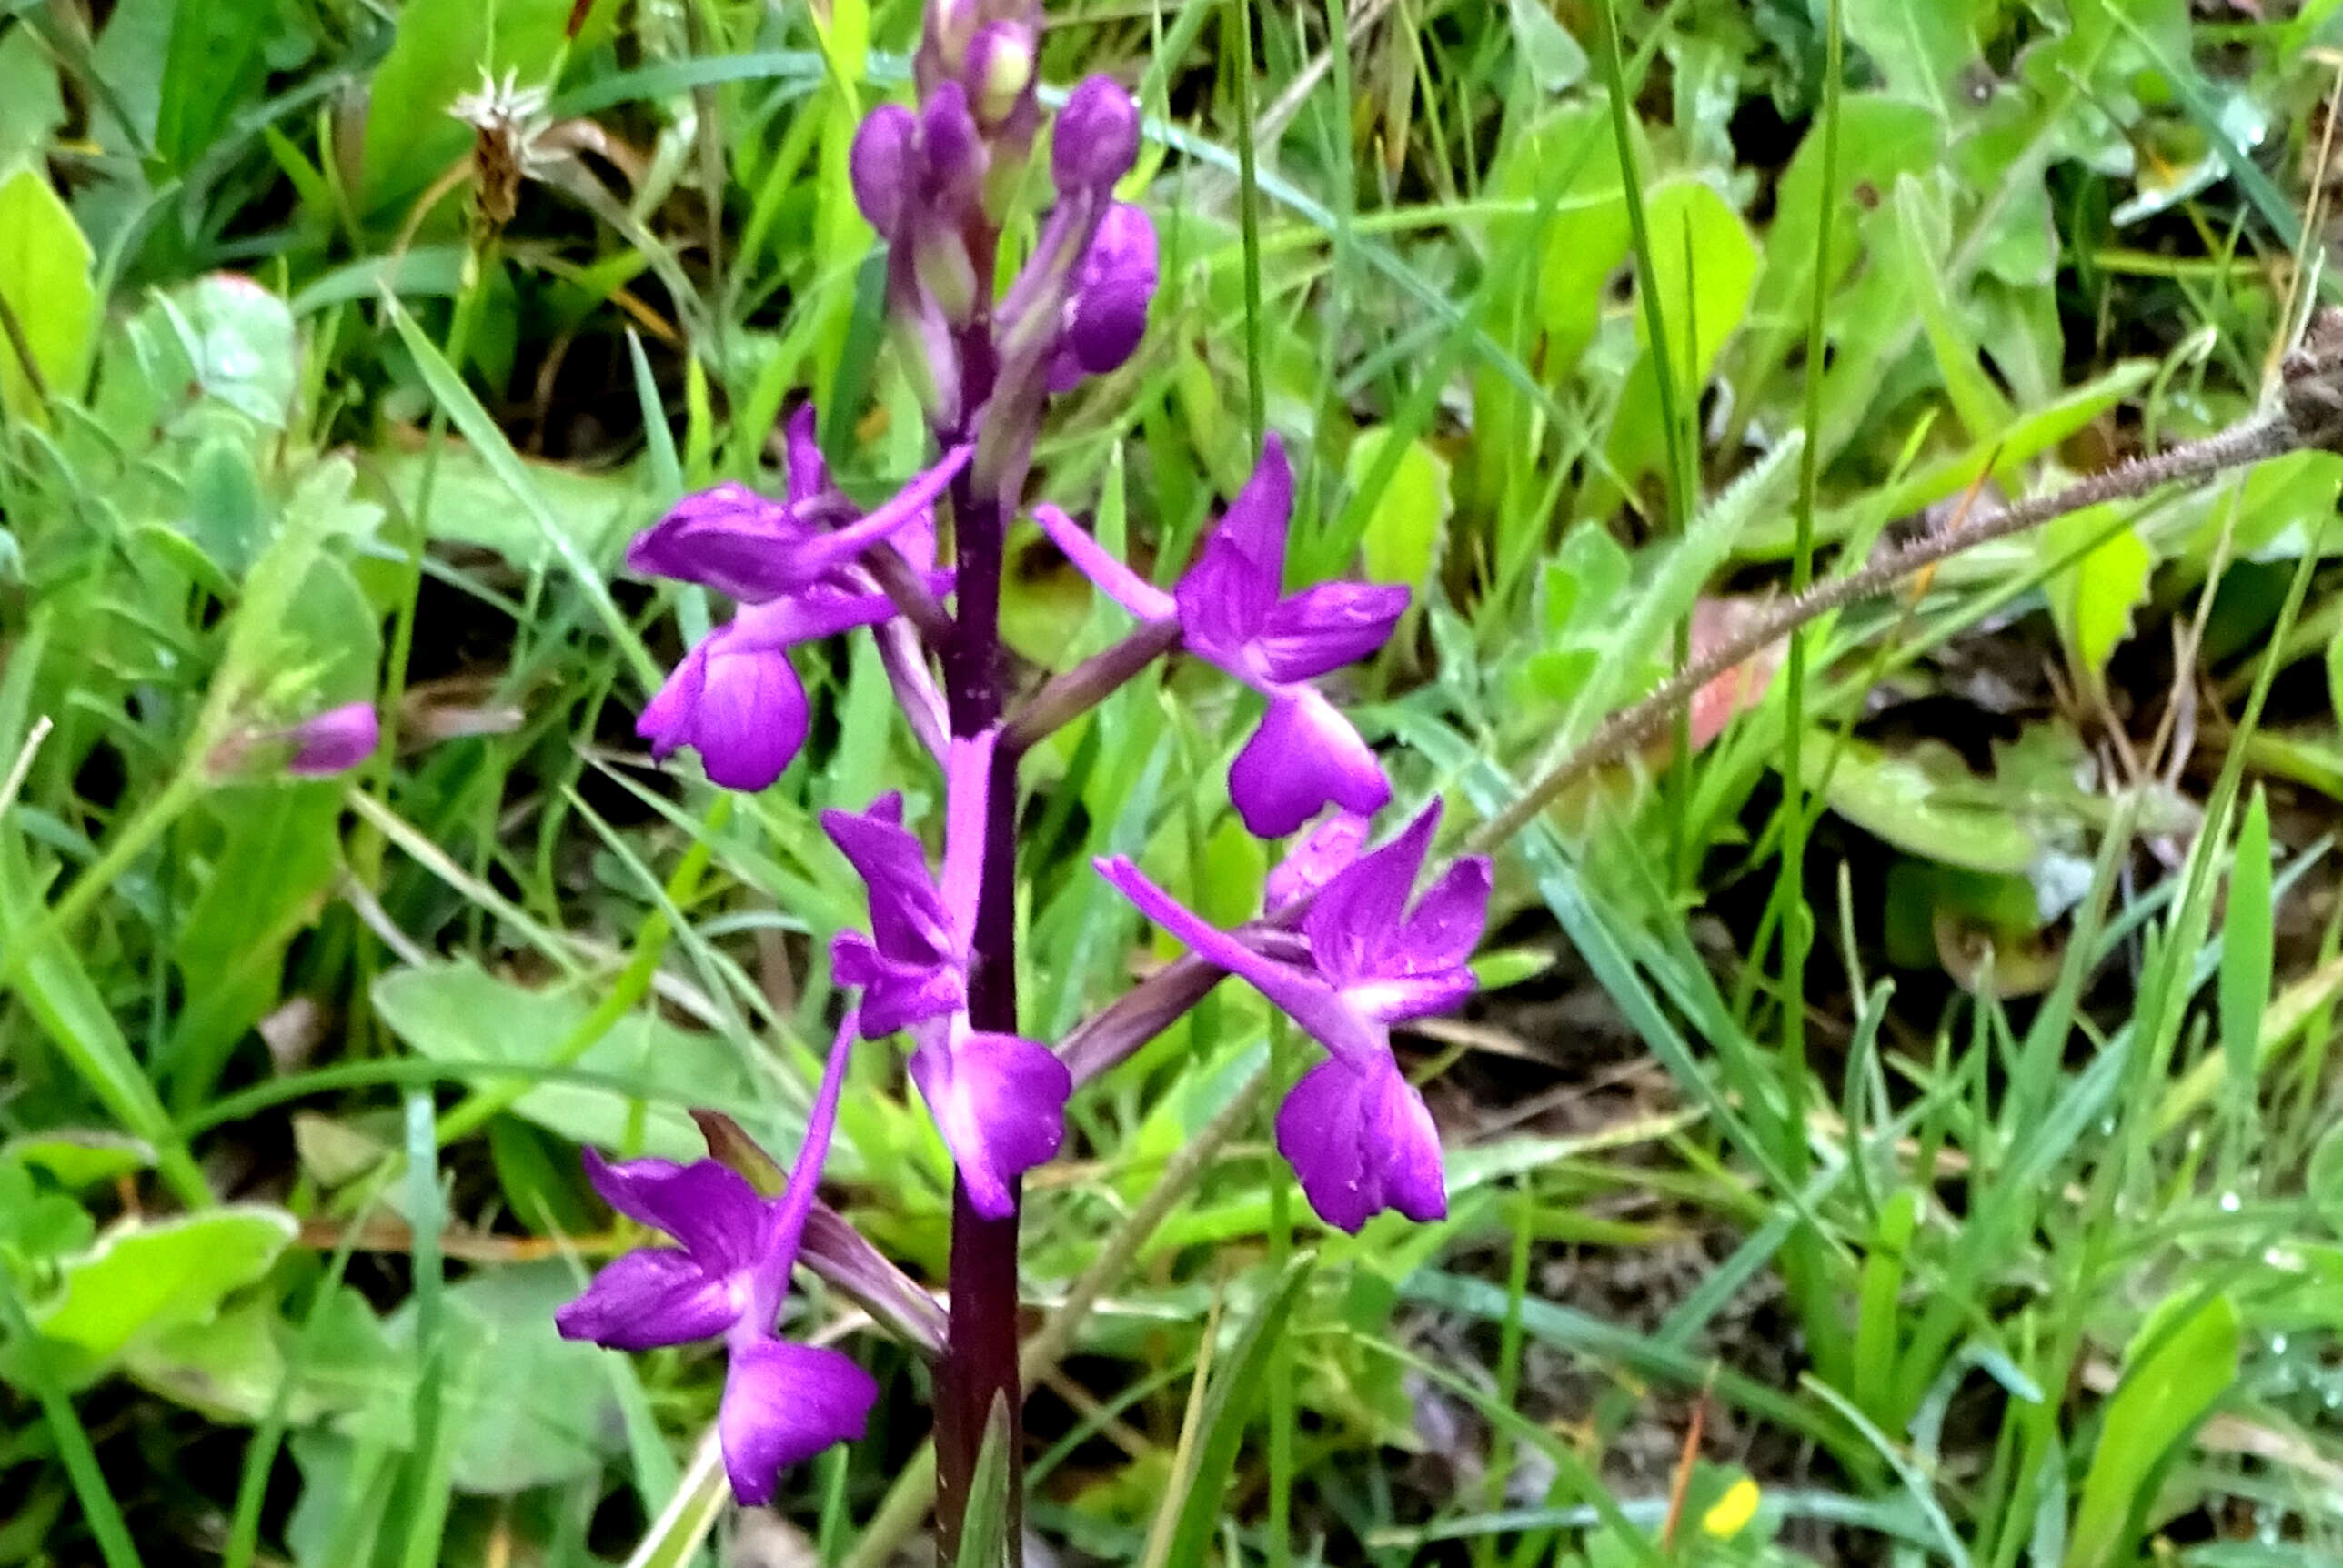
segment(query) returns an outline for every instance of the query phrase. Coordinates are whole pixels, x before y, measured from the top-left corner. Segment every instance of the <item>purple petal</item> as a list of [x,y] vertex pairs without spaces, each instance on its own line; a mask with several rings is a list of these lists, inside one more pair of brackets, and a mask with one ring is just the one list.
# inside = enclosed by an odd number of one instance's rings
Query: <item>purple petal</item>
[[637,733],[652,741],[654,758],[663,759],[680,745],[699,750],[709,779],[722,787],[750,791],[763,789],[779,778],[803,742],[808,726],[807,697],[785,652],[734,636],[737,620],[709,634],[674,673],[638,719]]
[[1408,900],[1442,815],[1443,803],[1436,796],[1400,833],[1385,844],[1358,859],[1323,888],[1302,923],[1317,970],[1336,986],[1342,987],[1402,970],[1391,956]]
[[283,738],[293,741],[295,750],[285,765],[287,772],[301,777],[325,777],[349,770],[372,757],[379,739],[378,717],[372,702],[354,702],[325,709],[284,732]]
[[830,489],[827,465],[817,440],[817,419],[815,407],[810,402],[799,405],[786,422],[787,491],[791,507],[802,507]]
[[1416,902],[1396,936],[1393,954],[1411,972],[1423,972],[1464,964],[1478,946],[1485,926],[1492,879],[1492,864],[1486,856],[1472,856],[1458,859]]
[[750,1278],[749,1322],[759,1334],[769,1331],[779,1313],[830,1146],[843,1076],[860,1025],[856,1011],[850,1008],[834,1037],[821,1081],[807,1116],[805,1134],[785,1188],[769,1211],[770,1218]]
[[1136,618],[1147,622],[1169,619],[1180,612],[1174,598],[1146,580],[1100,545],[1093,535],[1056,507],[1042,502],[1034,508],[1035,518],[1041,530],[1092,584]]
[[1224,526],[1207,539],[1198,558],[1182,576],[1172,592],[1183,637],[1190,650],[1239,680],[1261,689],[1269,683],[1254,646],[1277,604],[1280,586],[1278,568],[1248,554]]
[[900,800],[898,797],[877,803],[862,815],[831,809],[821,814],[824,829],[866,882],[872,934],[879,952],[895,963],[928,968],[945,963],[952,957],[952,931],[919,839],[900,825]]
[[735,1275],[709,1271],[678,1249],[643,1249],[622,1255],[603,1268],[582,1295],[556,1311],[555,1326],[564,1338],[590,1341],[614,1350],[636,1351],[689,1342],[727,1333],[740,1316],[746,1293]]
[[1131,95],[1108,76],[1094,74],[1077,85],[1060,112],[1052,133],[1051,161],[1053,182],[1062,199],[1088,193],[1102,198],[1109,188],[1132,167],[1137,153],[1140,126],[1138,108]]
[[860,1439],[879,1389],[868,1372],[838,1351],[766,1339],[733,1348],[718,1419],[720,1443],[734,1493],[742,1505],[758,1506],[771,1500],[780,1470],[809,1458],[837,1443]]
[[748,603],[777,598],[810,580],[799,561],[803,548],[815,535],[810,524],[792,509],[735,483],[728,483],[685,497],[659,521],[631,540],[625,558],[628,568],[641,576],[659,576],[698,583]]
[[1347,719],[1322,694],[1306,687],[1272,697],[1262,724],[1232,763],[1229,779],[1230,796],[1248,830],[1262,839],[1276,839],[1293,833],[1330,804],[1360,815],[1370,815],[1390,801],[1392,792],[1374,754]]
[[965,951],[971,938],[976,920],[998,729],[997,726],[972,737],[953,737],[946,759],[946,812],[944,860],[938,891],[956,951]]
[[1158,284],[1158,249],[1153,226],[1143,209],[1121,202],[1109,206],[1079,271],[1067,322],[1067,345],[1081,371],[1103,375],[1128,361],[1144,335],[1149,309]]
[[910,1058],[910,1072],[935,1119],[976,1209],[990,1218],[1006,1218],[1015,1208],[1009,1183],[1023,1172],[1055,1157],[1063,1138],[1063,1109],[1073,1087],[1069,1068],[1045,1047],[1013,1035],[973,1031],[948,1043],[938,1038],[923,1042]]
[[1339,1057],[1388,1055],[1388,1036],[1382,1028],[1344,1003],[1340,996],[1315,975],[1268,957],[1187,910],[1145,877],[1126,859],[1116,857],[1096,860],[1096,869],[1149,920],[1187,945],[1201,957],[1244,980]]
[[1310,679],[1364,658],[1383,646],[1407,607],[1411,594],[1405,587],[1348,582],[1322,584],[1282,600],[1270,613],[1257,642],[1259,658],[1271,680],[1290,683]]
[[920,151],[924,163],[920,190],[925,203],[905,215],[922,234],[957,229],[961,216],[978,197],[986,174],[987,154],[962,83],[947,81],[927,97],[919,113]]
[[1292,503],[1292,475],[1282,438],[1273,431],[1264,437],[1262,455],[1252,476],[1224,514],[1219,529],[1266,574],[1273,588],[1281,584]]
[[1336,1059],[1321,1064],[1303,1076],[1282,1105],[1277,1119],[1277,1145],[1293,1168],[1313,1209],[1329,1224],[1353,1234],[1375,1213],[1390,1208],[1421,1222],[1445,1216],[1444,1181],[1437,1131],[1423,1101],[1387,1056],[1357,1065]]
[[1373,828],[1368,818],[1344,810],[1331,814],[1306,833],[1268,877],[1264,891],[1264,908],[1273,911],[1302,897],[1314,893],[1356,859]]
[[850,930],[838,933],[832,942],[833,972],[839,984],[861,990],[858,1010],[863,1038],[876,1040],[912,1025],[964,1010],[966,1003],[965,979],[957,967],[945,960],[900,961],[888,958],[862,933]]
[[653,1157],[613,1164],[589,1145],[582,1151],[582,1162],[596,1191],[618,1212],[676,1238],[698,1266],[711,1273],[728,1273],[754,1261],[763,1238],[769,1207],[743,1177],[716,1161],[703,1159],[684,1166]]

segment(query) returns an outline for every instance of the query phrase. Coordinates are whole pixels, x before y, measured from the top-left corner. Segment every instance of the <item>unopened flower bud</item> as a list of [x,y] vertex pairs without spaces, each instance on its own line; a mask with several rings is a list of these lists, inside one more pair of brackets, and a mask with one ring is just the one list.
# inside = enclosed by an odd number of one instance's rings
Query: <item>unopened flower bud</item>
[[329,709],[283,732],[281,738],[293,742],[294,751],[284,766],[287,772],[299,777],[322,778],[347,771],[367,760],[375,752],[379,736],[377,713],[372,702],[354,702]]
[[995,22],[980,28],[969,45],[962,77],[980,126],[993,126],[1007,119],[1031,87],[1034,76],[1035,41],[1030,29],[1014,22]]
[[926,166],[921,215],[956,227],[982,186],[986,162],[985,149],[964,88],[956,81],[942,85],[922,106],[918,118],[919,151]]
[[1158,282],[1158,251],[1155,233],[1147,214],[1135,205],[1118,203],[1110,206],[1081,266],[1068,320],[1067,346],[1083,372],[1095,375],[1117,368],[1130,357],[1143,336],[1150,305]]
[[1071,198],[1078,193],[1102,194],[1132,167],[1137,155],[1140,123],[1138,109],[1131,95],[1110,77],[1092,75],[1076,87],[1056,120],[1051,146],[1052,176],[1061,198]]
[[874,108],[864,119],[854,140],[850,159],[850,176],[858,206],[872,226],[891,241],[898,236],[907,214],[907,203],[914,183],[918,123],[909,109],[890,103]]

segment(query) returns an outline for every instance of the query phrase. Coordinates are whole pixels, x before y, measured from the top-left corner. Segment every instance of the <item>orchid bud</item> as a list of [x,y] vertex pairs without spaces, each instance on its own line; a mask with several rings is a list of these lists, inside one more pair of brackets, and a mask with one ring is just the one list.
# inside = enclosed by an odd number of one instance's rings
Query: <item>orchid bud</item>
[[979,125],[990,127],[1007,120],[1034,85],[1035,42],[1030,29],[1016,23],[996,22],[979,29],[969,46],[961,78],[970,97]]
[[1135,100],[1109,76],[1092,75],[1077,86],[1058,116],[1052,136],[1052,176],[1061,198],[1070,198],[1079,193],[1102,195],[1132,166],[1137,156],[1140,119]]
[[363,763],[375,752],[379,738],[378,719],[372,702],[354,702],[327,709],[281,733],[281,739],[292,741],[295,750],[285,765],[286,772],[300,777],[321,778],[344,772]]
[[873,227],[891,241],[897,237],[907,214],[907,203],[915,181],[919,126],[910,111],[899,105],[878,106],[866,116],[855,137],[850,158],[850,172],[858,206]]
[[1069,316],[1066,346],[1083,373],[1101,374],[1118,367],[1129,358],[1144,334],[1149,308],[1158,281],[1157,240],[1151,223],[1142,208],[1118,202],[1109,207],[1080,269]]
[[915,56],[915,85],[923,98],[943,81],[960,75],[972,36],[980,20],[983,0],[930,0],[925,15],[920,42]]

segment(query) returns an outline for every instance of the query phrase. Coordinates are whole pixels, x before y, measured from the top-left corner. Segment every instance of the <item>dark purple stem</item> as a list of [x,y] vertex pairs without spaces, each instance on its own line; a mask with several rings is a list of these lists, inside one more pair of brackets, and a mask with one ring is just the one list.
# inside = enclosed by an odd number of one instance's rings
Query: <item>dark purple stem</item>
[[[1005,1539],[1013,1568],[1021,1537],[1021,1391],[1019,1370],[1018,1213],[992,1221],[975,1211],[964,1184],[956,1181],[949,1274],[950,1318],[939,1382],[936,1421],[938,1514],[943,1561],[954,1561],[990,1411],[1005,1401],[1009,1491]],[[955,631],[943,650],[947,710],[954,737],[976,736],[999,721],[1002,706],[999,614],[1005,518],[997,492],[977,487],[965,470],[952,486],[957,576]],[[1016,759],[1006,749],[997,751],[990,785],[969,983],[969,1020],[977,1030],[1014,1033],[1018,1028],[1014,941]]]

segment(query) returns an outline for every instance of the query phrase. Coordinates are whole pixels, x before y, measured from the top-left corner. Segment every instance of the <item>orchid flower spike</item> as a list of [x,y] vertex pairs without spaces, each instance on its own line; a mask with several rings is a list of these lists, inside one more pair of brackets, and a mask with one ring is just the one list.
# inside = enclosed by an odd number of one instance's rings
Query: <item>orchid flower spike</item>
[[1013,1181],[1024,1171],[1054,1157],[1063,1138],[1063,1110],[1072,1087],[1070,1070],[1047,1047],[1015,1035],[973,1030],[968,1019],[968,996],[986,807],[998,729],[952,740],[947,760],[945,850],[941,879],[931,877],[920,841],[902,826],[902,799],[890,792],[862,813],[825,811],[823,828],[867,883],[871,933],[841,932],[833,943],[833,967],[840,983],[863,988],[859,1010],[867,1039],[905,1030],[915,1042],[909,1070],[929,1106],[975,1208],[988,1217],[1003,1218],[1014,1211]]
[[1042,529],[1096,585],[1143,621],[1177,620],[1188,650],[1269,698],[1268,712],[1232,763],[1229,781],[1232,799],[1247,829],[1262,839],[1294,833],[1329,804],[1364,816],[1389,802],[1391,789],[1373,753],[1352,724],[1311,682],[1377,649],[1387,640],[1411,597],[1403,586],[1332,581],[1287,597],[1282,589],[1293,483],[1282,440],[1268,435],[1261,462],[1172,593],[1165,594],[1117,561],[1064,513],[1045,506],[1035,510]]
[[[1422,1221],[1444,1216],[1446,1205],[1438,1136],[1425,1104],[1400,1070],[1388,1038],[1391,1024],[1449,1010],[1476,985],[1467,961],[1482,934],[1490,887],[1490,862],[1481,856],[1459,859],[1410,907],[1408,900],[1440,817],[1437,799],[1390,843],[1355,859],[1323,881],[1302,920],[1306,961],[1259,936],[1222,931],[1180,904],[1121,856],[1099,860],[1097,869],[1145,915],[1209,961],[1244,980],[1325,1047],[1329,1057],[1304,1075],[1282,1104],[1276,1139],[1316,1212],[1329,1224],[1352,1233],[1385,1208]],[[1339,836],[1302,874],[1300,887],[1324,869],[1323,854],[1342,854]]]
[[870,1374],[840,1351],[785,1342],[775,1331],[831,1138],[844,1068],[860,1025],[850,1011],[833,1042],[798,1160],[779,1197],[761,1200],[744,1177],[711,1158],[683,1165],[652,1158],[611,1164],[589,1146],[583,1154],[589,1180],[614,1210],[674,1238],[680,1245],[632,1251],[604,1267],[582,1295],[556,1312],[561,1335],[629,1352],[723,1336],[730,1357],[717,1425],[734,1495],[746,1506],[769,1502],[780,1470],[862,1434],[878,1390]]

